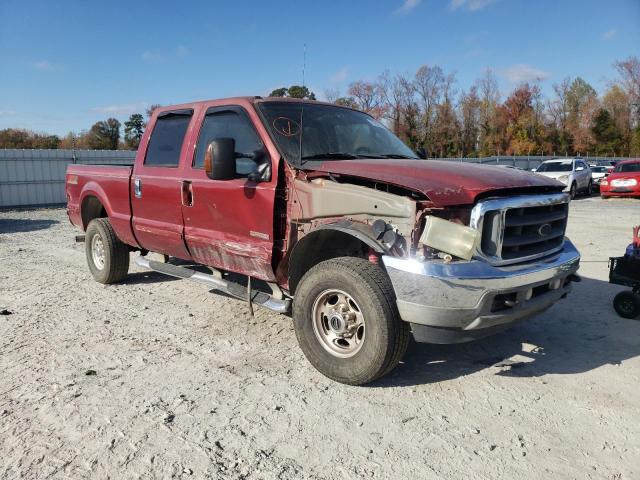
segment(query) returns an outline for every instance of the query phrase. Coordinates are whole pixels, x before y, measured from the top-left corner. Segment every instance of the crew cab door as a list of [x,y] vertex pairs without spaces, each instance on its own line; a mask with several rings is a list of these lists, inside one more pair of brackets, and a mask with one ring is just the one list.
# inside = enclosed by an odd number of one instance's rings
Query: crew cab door
[[190,255],[184,243],[181,200],[182,194],[182,184],[180,160],[186,154],[186,139],[190,124],[193,118],[193,109],[164,111],[158,115],[154,124],[148,127],[153,129],[143,158],[137,158],[131,182],[132,225],[135,236],[139,243],[144,249],[188,260]]
[[208,144],[215,138],[234,138],[237,153],[250,153],[258,149],[264,149],[273,169],[273,162],[265,146],[267,140],[266,133],[261,137],[248,111],[237,105],[227,106],[216,106],[203,109],[198,120],[200,128],[191,165],[185,165],[185,172],[182,208],[186,243],[194,260],[200,263],[270,281],[275,278],[271,263],[274,240],[274,201],[277,176],[273,172],[269,181],[256,183],[248,180],[248,175],[257,168],[252,160],[245,158],[236,158],[236,178],[228,180],[211,180],[204,171],[204,157]]

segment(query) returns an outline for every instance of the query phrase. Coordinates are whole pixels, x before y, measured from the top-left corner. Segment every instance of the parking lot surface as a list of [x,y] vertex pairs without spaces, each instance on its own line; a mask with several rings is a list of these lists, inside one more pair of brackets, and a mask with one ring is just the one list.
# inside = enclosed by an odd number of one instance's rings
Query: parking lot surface
[[612,297],[623,288],[608,284],[607,258],[624,254],[633,225],[640,224],[640,200],[593,198],[572,201],[568,235],[582,252],[581,281],[570,296],[540,316],[499,335],[472,344],[445,346],[412,344],[402,364],[391,375],[368,387],[349,387],[328,381],[307,363],[297,345],[290,318],[258,308],[252,319],[244,302],[210,293],[205,286],[142,271],[132,264],[127,281],[106,287],[93,281],[85,263],[84,245],[73,242],[76,232],[68,222],[63,208],[0,212],[0,478],[243,478],[247,479],[440,478],[513,478],[640,479],[640,321],[620,319],[611,306]]

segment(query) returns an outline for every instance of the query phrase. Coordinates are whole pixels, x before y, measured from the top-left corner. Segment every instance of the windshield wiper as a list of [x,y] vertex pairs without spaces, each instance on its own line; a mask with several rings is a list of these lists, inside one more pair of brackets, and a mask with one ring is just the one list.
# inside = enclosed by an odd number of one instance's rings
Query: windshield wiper
[[310,155],[302,157],[302,160],[319,159],[357,159],[362,157],[360,156],[342,152],[330,152],[328,153],[323,153]]
[[418,159],[415,157],[399,154],[378,154],[380,155],[376,155],[376,157],[380,158],[399,159]]

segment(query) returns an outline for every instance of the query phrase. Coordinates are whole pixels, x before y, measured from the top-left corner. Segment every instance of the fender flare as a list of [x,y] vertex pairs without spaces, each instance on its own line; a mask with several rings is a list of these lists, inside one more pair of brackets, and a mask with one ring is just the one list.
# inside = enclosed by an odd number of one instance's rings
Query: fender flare
[[[79,206],[82,220],[84,224],[84,219],[82,219],[82,208],[86,198],[92,196],[96,198],[101,204],[104,208],[107,214],[111,219],[113,210],[110,202],[108,197],[105,193],[103,189],[97,182],[93,181],[89,181],[84,185],[79,197]],[[86,228],[87,226],[83,224],[83,228],[87,229]]]

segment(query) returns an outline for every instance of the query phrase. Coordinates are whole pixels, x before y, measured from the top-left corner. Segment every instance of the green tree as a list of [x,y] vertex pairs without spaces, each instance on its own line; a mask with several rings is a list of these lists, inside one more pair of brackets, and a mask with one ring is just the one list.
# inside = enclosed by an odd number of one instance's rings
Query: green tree
[[268,95],[271,97],[286,97],[303,99],[316,100],[315,94],[309,90],[306,86],[293,85],[289,87],[283,87],[275,89]]
[[601,107],[594,118],[593,123],[591,128],[595,142],[595,149],[597,154],[602,155],[610,155],[614,156],[620,153],[623,145],[623,137],[609,111]]
[[125,134],[124,139],[127,146],[132,149],[137,149],[139,145],[142,136],[144,132],[145,125],[144,120],[142,114],[132,114],[129,118],[124,124],[125,128],[124,129]]
[[118,148],[120,137],[120,122],[116,119],[110,118],[105,121],[96,122],[91,128],[87,135],[87,142],[89,149],[98,150],[117,150]]
[[288,95],[288,88],[284,87],[279,88],[275,89],[267,96],[272,97],[287,97]]

